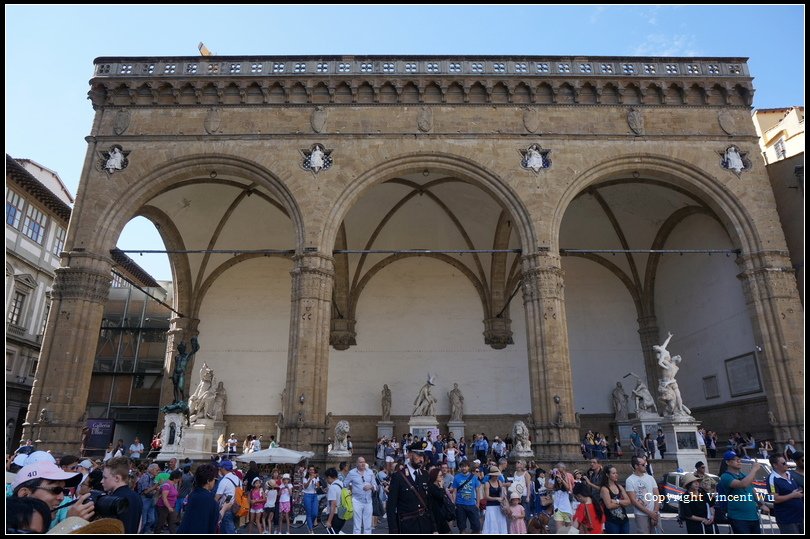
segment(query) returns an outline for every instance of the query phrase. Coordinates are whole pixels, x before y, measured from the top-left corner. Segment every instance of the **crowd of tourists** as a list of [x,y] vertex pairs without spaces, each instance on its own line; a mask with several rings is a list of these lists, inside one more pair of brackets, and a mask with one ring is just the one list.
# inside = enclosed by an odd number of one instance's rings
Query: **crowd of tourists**
[[[66,454],[58,458],[27,441],[8,459],[6,484],[7,533],[65,533],[80,530],[84,533],[229,533],[288,534],[298,518],[310,533],[369,533],[382,525],[393,533],[506,533],[569,532],[573,527],[580,533],[631,533],[630,519],[635,532],[648,533],[660,529],[661,493],[649,472],[646,455],[629,455],[630,473],[626,480],[619,479],[629,471],[602,464],[600,451],[592,451],[586,470],[570,470],[562,461],[547,470],[530,461],[510,459],[511,439],[476,434],[468,440],[448,435],[378,439],[371,467],[363,457],[321,471],[316,466],[239,464],[231,459],[232,433],[224,451],[203,462],[180,461],[152,462],[136,438],[128,448],[96,460]],[[710,481],[703,463],[683,478],[682,485],[691,496],[681,500],[678,518],[690,533],[717,532],[717,523],[728,523],[736,533],[759,531],[759,513],[768,507],[754,496],[755,502],[719,504],[708,493],[744,494],[752,491],[759,464],[742,473],[741,455],[730,449],[723,455],[724,470],[718,482]],[[781,531],[803,533],[803,455],[790,440],[783,452],[770,455],[773,472],[767,480],[774,514]],[[796,461],[796,470],[788,470],[788,461]]]

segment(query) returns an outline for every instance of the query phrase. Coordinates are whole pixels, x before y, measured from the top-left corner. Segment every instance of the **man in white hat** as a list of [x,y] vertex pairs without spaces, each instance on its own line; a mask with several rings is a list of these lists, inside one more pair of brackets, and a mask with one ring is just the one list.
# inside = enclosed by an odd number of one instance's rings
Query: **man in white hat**
[[[65,472],[54,463],[45,461],[40,461],[25,466],[19,471],[12,486],[14,497],[33,497],[43,501],[55,512],[64,501],[68,488],[77,486],[82,477],[80,473]],[[79,497],[77,502],[73,504],[68,512],[68,516],[77,516],[89,520],[94,516],[94,504],[88,501],[89,493]],[[55,519],[51,525],[55,525],[59,522]]]

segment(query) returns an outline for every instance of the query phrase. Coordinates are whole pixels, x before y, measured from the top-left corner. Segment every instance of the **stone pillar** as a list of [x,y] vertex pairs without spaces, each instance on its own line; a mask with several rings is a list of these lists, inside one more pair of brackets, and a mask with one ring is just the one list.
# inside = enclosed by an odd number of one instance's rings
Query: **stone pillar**
[[551,459],[562,458],[566,459],[579,458],[579,444],[573,397],[573,388],[563,290],[563,272],[558,254],[537,253],[524,256],[522,260],[522,286],[526,320],[533,431],[533,445],[538,457]]
[[[58,454],[79,454],[81,443],[81,431],[85,415],[92,371],[98,343],[100,326],[111,282],[111,260],[105,256],[73,251],[62,260],[67,266],[56,269],[52,303],[26,417],[26,424],[37,424],[33,434],[41,439],[41,445]],[[39,421],[40,415],[47,419],[43,422]]]
[[803,439],[804,421],[803,307],[800,301],[794,273],[788,254],[782,251],[763,251],[758,253],[742,255],[736,260],[742,271],[738,276],[742,283],[744,294],[753,325],[758,360],[763,377],[764,389],[768,399],[768,405],[775,418],[774,437],[778,443],[792,437],[797,440]]
[[307,253],[294,256],[294,267],[292,271],[292,298],[287,379],[283,405],[284,428],[283,439],[296,449],[310,450],[313,443],[325,441],[325,425],[327,393],[331,311],[331,297],[334,278],[334,263],[332,258],[319,253]]
[[[189,342],[191,338],[199,335],[198,329],[199,319],[175,317],[170,320],[170,328],[167,333],[163,378],[161,385],[160,404],[161,408],[173,402],[173,384],[172,379],[175,358],[178,353],[177,346],[180,342],[185,341],[189,351],[191,350]],[[186,403],[190,394],[191,377],[196,361],[196,354],[186,367],[186,372],[184,392]],[[164,413],[160,411],[157,423],[158,427],[164,423]],[[203,341],[201,348],[206,345]]]
[[639,327],[638,332],[640,336],[641,345],[644,357],[644,361],[647,387],[653,390],[658,387],[658,368],[656,355],[651,346],[662,344],[659,338],[660,332],[655,315],[643,316],[638,319]]

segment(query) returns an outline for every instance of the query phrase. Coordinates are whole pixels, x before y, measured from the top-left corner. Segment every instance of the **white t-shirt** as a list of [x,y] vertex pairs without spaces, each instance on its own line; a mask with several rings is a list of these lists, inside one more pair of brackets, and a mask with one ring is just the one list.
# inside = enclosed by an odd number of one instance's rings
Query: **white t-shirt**
[[454,448],[448,448],[446,451],[447,459],[448,463],[451,462],[455,462],[456,458],[456,454],[457,450]]
[[253,452],[257,452],[261,450],[261,444],[260,440],[256,439],[252,442],[252,448]]
[[327,507],[332,507],[328,504],[333,501],[337,502],[339,504],[340,497],[342,489],[342,484],[339,480],[335,480],[329,487],[327,493]]
[[268,488],[266,492],[267,500],[265,504],[265,508],[274,508],[275,506],[278,495],[278,490],[274,488]]
[[[309,481],[309,476],[302,482],[305,486],[303,490],[303,494],[317,494],[317,488],[320,483],[320,477],[316,477],[313,481],[310,482]],[[305,485],[309,482],[309,484],[308,486]]]
[[139,443],[137,444],[134,443],[130,445],[129,449],[130,455],[132,458],[139,459],[141,453],[144,449],[143,443]]
[[[626,481],[626,489],[628,493],[635,492],[637,499],[645,505],[648,510],[654,511],[656,504],[653,494],[657,486],[653,477],[646,473],[641,476],[634,474],[628,477]],[[634,505],[634,514],[645,516],[647,515]]]
[[225,496],[234,496],[236,486],[242,484],[238,477],[234,474],[229,472],[220,481],[216,493],[217,496],[221,494]]
[[279,488],[280,502],[289,502],[291,498],[291,493],[292,487],[291,483],[286,485],[282,484]]
[[228,446],[228,451],[231,452],[235,453],[237,448],[238,440],[235,438],[229,438],[227,442]]

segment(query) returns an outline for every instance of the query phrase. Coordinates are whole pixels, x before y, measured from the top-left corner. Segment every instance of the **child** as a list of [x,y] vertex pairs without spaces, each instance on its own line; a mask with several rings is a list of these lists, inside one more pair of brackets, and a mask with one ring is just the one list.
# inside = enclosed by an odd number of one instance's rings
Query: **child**
[[264,508],[265,534],[272,534],[272,528],[275,515],[275,509],[278,493],[277,486],[278,472],[274,471],[272,474],[271,479],[267,481],[266,488],[266,500]]
[[573,527],[577,528],[580,534],[603,534],[604,515],[600,504],[593,503],[592,496],[592,491],[590,487],[583,483],[577,483],[573,489],[573,493],[579,504],[573,517]]
[[250,526],[253,525],[260,535],[264,533],[264,524],[263,520],[264,506],[266,500],[266,496],[263,490],[261,478],[257,477],[253,479],[250,492],[250,504],[248,533],[250,533]]
[[525,512],[524,508],[521,504],[521,496],[517,491],[511,493],[510,500],[510,508],[511,512],[509,530],[510,534],[526,534],[527,530],[525,522]]
[[286,523],[286,534],[290,534],[290,520],[291,502],[292,486],[290,482],[291,477],[289,473],[285,473],[282,477],[282,483],[279,489],[279,511],[280,515],[279,532],[282,533],[281,530],[282,526]]

